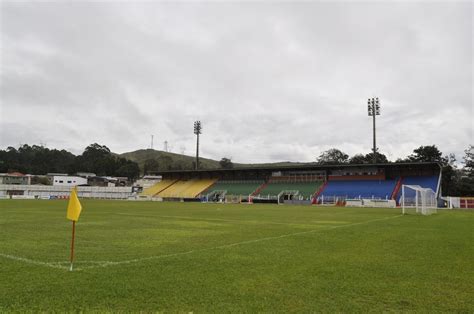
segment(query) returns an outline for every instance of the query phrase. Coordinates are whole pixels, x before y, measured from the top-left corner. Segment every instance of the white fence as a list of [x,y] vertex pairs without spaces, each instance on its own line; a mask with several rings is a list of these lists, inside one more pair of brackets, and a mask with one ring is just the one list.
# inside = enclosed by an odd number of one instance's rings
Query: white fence
[[395,200],[373,199],[346,199],[345,204],[345,206],[350,207],[369,207],[382,208],[386,207],[391,208],[396,208],[396,204]]
[[444,199],[448,201],[447,205],[449,209],[460,208],[466,209],[470,209],[474,208],[474,197],[448,197]]
[[363,199],[363,206],[366,207],[373,207],[380,208],[385,207],[392,208],[396,208],[396,201],[394,200],[374,199]]
[[[28,185],[0,185],[0,198],[9,198],[11,194],[12,198],[38,198],[42,199],[59,198],[65,198],[70,195],[71,187],[61,186]],[[132,192],[132,187],[98,187],[80,186],[78,189],[78,196],[81,198],[114,199],[127,199],[137,194]]]

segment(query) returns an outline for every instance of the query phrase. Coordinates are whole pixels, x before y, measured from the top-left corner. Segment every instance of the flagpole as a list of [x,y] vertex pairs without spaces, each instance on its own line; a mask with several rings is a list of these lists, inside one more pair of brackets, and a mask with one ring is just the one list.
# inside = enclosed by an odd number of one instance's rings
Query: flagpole
[[75,222],[77,222],[73,220],[72,223],[73,223],[72,228],[72,238],[71,247],[70,264],[70,271],[74,270],[73,269],[74,250],[75,230]]

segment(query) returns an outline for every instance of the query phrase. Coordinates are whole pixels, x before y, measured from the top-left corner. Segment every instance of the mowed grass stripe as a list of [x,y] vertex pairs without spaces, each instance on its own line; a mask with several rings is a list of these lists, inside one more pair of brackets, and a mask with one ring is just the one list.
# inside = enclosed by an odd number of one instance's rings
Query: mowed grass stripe
[[248,224],[271,224],[292,226],[313,227],[322,224],[333,224],[348,223],[343,221],[318,221],[317,223],[311,224],[291,223],[277,222],[267,221],[249,220],[227,219],[223,219],[202,217],[196,218],[198,217],[176,216],[149,215],[144,215],[121,213],[112,213],[115,215],[121,215],[135,217],[143,217],[159,219],[159,218],[172,219],[178,219],[200,221],[208,221],[237,223]]
[[[111,202],[96,202],[84,201],[84,212],[78,224],[78,250],[84,250],[86,254],[77,256],[90,260],[92,256],[88,255],[88,251],[101,260],[108,259],[116,259],[116,256],[127,256],[131,259],[141,255],[150,256],[175,253],[176,249],[182,247],[183,251],[195,249],[197,244],[217,246],[222,244],[221,238],[225,235],[231,243],[277,235],[291,231],[306,230],[315,226],[303,226],[299,223],[301,219],[301,211],[308,222],[307,216],[320,216],[321,210],[316,208],[310,210],[300,207],[293,208],[293,212],[289,212],[286,208],[274,206],[248,206],[232,205],[216,212],[215,207],[198,204]],[[9,236],[18,241],[16,248],[31,245],[31,249],[26,251],[26,256],[15,250],[12,254],[36,260],[44,251],[44,259],[55,261],[59,260],[62,253],[70,244],[63,239],[70,239],[70,226],[64,218],[66,202],[60,201],[45,202],[41,201],[23,203],[16,201],[12,205],[35,205],[40,205],[42,210],[26,215],[20,211],[21,218],[31,217],[30,221],[13,224],[11,229],[3,229],[9,232]],[[127,208],[132,215],[145,215],[150,212],[154,214],[167,212],[187,213],[193,215],[198,219],[204,215],[214,214],[227,217],[227,212],[238,213],[243,217],[256,219],[263,216],[279,219],[290,214],[287,220],[293,224],[290,229],[285,225],[273,224],[256,228],[252,226],[233,226],[210,224],[185,222],[178,220],[137,219],[133,217],[126,219],[112,215],[113,211],[104,211],[100,209],[102,205],[106,208]],[[37,241],[48,242],[57,248],[48,253],[45,249],[38,253]],[[133,248],[128,248],[130,244],[145,247],[146,242],[150,244],[142,254],[133,254]],[[352,222],[374,218],[374,216],[362,215],[343,220]],[[99,253],[104,253],[104,246],[108,246],[109,252],[117,252],[101,258]],[[377,213],[380,217],[387,217],[387,212]],[[43,232],[43,226],[48,226],[48,232]],[[324,220],[336,221],[328,216]],[[323,215],[327,214],[328,210],[323,208]],[[336,213],[340,210],[331,210],[330,214]],[[314,222],[323,220],[318,218]],[[0,242],[0,249],[4,248]]]
[[[74,273],[0,257],[0,312],[270,312],[473,312],[474,271],[471,264],[474,259],[474,212],[442,211],[430,217],[411,215],[390,219],[400,214],[398,209],[345,208],[308,206],[244,205],[97,201],[83,200],[84,211],[77,229],[77,267],[95,266]],[[66,201],[0,201],[0,252],[66,267],[69,252],[71,225],[65,218]],[[191,253],[118,265],[114,267],[100,267],[109,261],[116,262],[194,251]],[[235,243],[315,230],[320,231],[241,245]],[[283,222],[288,224],[261,224],[203,220],[201,219]],[[139,217],[134,215],[191,217],[196,219]],[[318,226],[318,221],[336,222]],[[387,219],[378,222],[364,223],[375,219]],[[214,249],[226,245],[234,245],[229,248]],[[116,215],[112,213],[125,213],[131,216]],[[359,224],[352,227],[343,227],[348,224]]]
[[207,251],[211,250],[232,248],[232,247],[249,244],[254,244],[259,242],[282,239],[283,238],[291,237],[329,230],[348,227],[357,226],[380,221],[385,220],[397,218],[403,215],[393,216],[384,218],[376,219],[368,221],[349,224],[342,225],[323,228],[300,232],[293,233],[270,237],[256,239],[239,242],[235,243],[225,244],[219,246],[188,251],[162,255],[148,257],[122,261],[114,262],[104,262],[99,265],[90,266],[76,269],[79,270],[90,268],[103,267],[117,265],[136,263],[144,261],[185,255]]
[[[125,264],[135,263],[143,261],[184,255],[211,250],[229,248],[241,245],[252,244],[264,241],[274,240],[289,237],[329,230],[366,224],[378,221],[401,217],[401,215],[397,215],[368,221],[339,225],[328,227],[321,227],[317,229],[280,235],[276,236],[254,239],[207,248],[198,249],[185,252],[180,252],[133,259],[120,261],[79,261],[76,263],[89,263],[97,265],[82,267],[77,267],[76,271],[92,268],[103,267]],[[69,263],[64,261],[54,262],[47,262],[37,261],[21,257],[0,253],[0,257],[8,258],[12,260],[61,269],[69,269],[66,267],[60,266],[60,264]],[[120,213],[116,213],[114,214],[138,217],[144,217],[182,219],[213,221],[224,221],[228,222],[229,220],[215,219],[174,216],[163,216],[139,215]],[[246,223],[259,223],[254,221],[230,220],[229,222]],[[276,224],[291,225],[296,225],[301,226],[301,224],[292,224],[278,223]],[[310,226],[314,228],[317,224],[313,224],[304,226]],[[271,222],[262,222],[261,224],[273,223]]]

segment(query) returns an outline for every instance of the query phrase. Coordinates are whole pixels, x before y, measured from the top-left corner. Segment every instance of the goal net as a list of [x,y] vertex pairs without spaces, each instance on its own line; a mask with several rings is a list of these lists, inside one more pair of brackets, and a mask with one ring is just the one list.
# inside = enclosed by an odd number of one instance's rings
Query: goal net
[[428,188],[424,188],[418,185],[402,185],[402,198],[401,196],[402,213],[404,214],[413,209],[418,213],[425,215],[429,215],[433,214],[437,212],[437,204],[436,193],[432,189]]
[[225,203],[241,203],[242,198],[241,195],[228,195],[226,194],[224,199]]

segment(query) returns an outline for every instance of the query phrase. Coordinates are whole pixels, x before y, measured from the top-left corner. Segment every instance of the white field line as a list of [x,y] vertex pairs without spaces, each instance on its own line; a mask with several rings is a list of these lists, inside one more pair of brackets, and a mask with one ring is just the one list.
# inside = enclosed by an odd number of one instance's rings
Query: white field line
[[139,215],[124,213],[112,213],[116,215],[121,215],[137,217],[163,218],[179,219],[199,221],[204,221],[227,222],[235,222],[239,223],[258,224],[275,224],[279,225],[300,226],[304,226],[308,227],[309,226],[313,227],[322,224],[328,224],[324,220],[319,223],[311,224],[302,224],[294,223],[274,222],[265,221],[245,220],[231,219],[209,218],[198,218],[186,216],[167,216],[163,215],[159,216],[155,215]]
[[[87,269],[117,265],[136,263],[149,260],[166,258],[171,257],[187,255],[198,252],[208,251],[218,249],[223,249],[236,246],[278,239],[307,234],[323,231],[360,225],[371,223],[373,222],[387,220],[397,218],[404,215],[398,215],[389,217],[382,218],[361,222],[322,228],[276,236],[262,238],[238,242],[207,248],[199,249],[176,253],[159,255],[120,261],[79,261],[75,263],[92,263],[96,265],[75,268],[76,271]],[[44,266],[52,268],[69,270],[69,267],[60,265],[68,262],[55,262],[51,263],[34,260],[12,255],[0,253],[0,256],[8,259],[36,265]]]
[[30,264],[45,266],[47,267],[61,269],[69,269],[69,267],[59,265],[59,263],[51,263],[33,260],[22,257],[6,254],[0,253],[0,257],[3,257],[7,259],[18,261]]
[[169,254],[159,255],[147,257],[128,260],[118,261],[105,261],[99,265],[88,266],[80,268],[76,268],[76,270],[80,270],[117,265],[136,263],[149,260],[158,259],[193,254],[191,253],[203,252],[218,249],[223,249],[236,246],[260,242],[290,237],[307,234],[313,233],[321,231],[330,230],[341,228],[349,227],[371,223],[373,222],[387,220],[404,216],[402,215],[398,215],[396,216],[387,217],[361,222],[348,224],[316,229],[277,236],[268,237],[244,241],[228,244],[207,248],[192,250],[188,251]]

